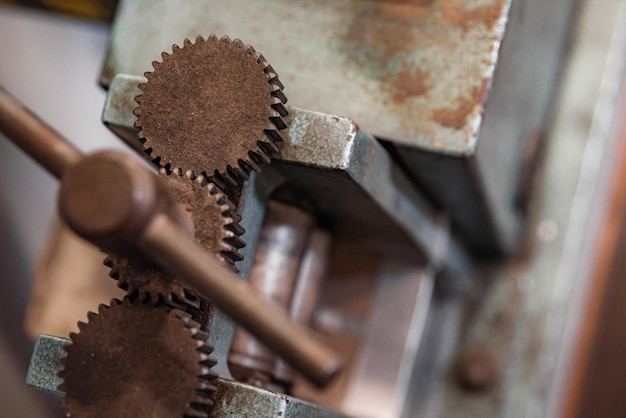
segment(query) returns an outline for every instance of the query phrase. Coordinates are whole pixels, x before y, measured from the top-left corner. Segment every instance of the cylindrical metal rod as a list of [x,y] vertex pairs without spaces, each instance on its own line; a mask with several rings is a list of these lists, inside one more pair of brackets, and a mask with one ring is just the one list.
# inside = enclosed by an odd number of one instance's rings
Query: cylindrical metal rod
[[0,131],[17,146],[50,172],[54,176],[60,179],[69,167],[80,161],[83,155],[78,149],[49,126],[40,120],[22,105],[0,86]]
[[183,277],[193,286],[215,303],[218,307],[253,334],[305,376],[318,385],[324,385],[341,369],[342,363],[339,357],[318,341],[304,328],[293,323],[284,310],[270,303],[237,276],[220,265],[216,258],[210,256],[165,215],[157,215],[148,226],[139,242],[140,247],[145,254],[178,276]]
[[[332,240],[329,233],[320,229],[314,229],[311,234],[301,262],[298,276],[291,300],[290,311],[291,317],[294,322],[308,327],[311,323],[319,297],[323,280],[327,272]],[[274,379],[286,385],[292,384],[295,377],[293,370],[282,359],[278,359],[273,372]]]
[[[264,223],[256,248],[253,264],[250,271],[248,283],[261,294],[286,310],[289,308],[303,253],[306,247],[313,222],[313,218],[311,214],[294,206],[275,201],[268,201]],[[239,380],[250,383],[268,382],[276,364],[276,355],[257,339],[241,327],[236,327],[228,357],[228,363],[232,376]]]

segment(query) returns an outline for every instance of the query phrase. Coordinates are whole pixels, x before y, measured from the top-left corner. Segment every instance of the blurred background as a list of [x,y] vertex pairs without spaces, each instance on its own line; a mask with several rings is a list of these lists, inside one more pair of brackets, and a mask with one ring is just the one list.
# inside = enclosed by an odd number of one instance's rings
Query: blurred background
[[[105,148],[128,149],[99,121],[106,93],[97,83],[106,49],[115,2],[46,1],[32,2],[31,8],[0,1],[0,84],[83,151]],[[65,415],[57,399],[26,387],[24,381],[34,341],[25,331],[25,319],[32,288],[32,279],[46,241],[57,234],[53,223],[57,181],[8,143],[0,139],[0,307],[0,417],[52,418]],[[594,257],[599,282],[591,288],[594,298],[584,305],[593,321],[577,324],[587,328],[587,344],[579,358],[580,374],[569,375],[580,394],[586,394],[582,408],[595,413],[580,416],[626,416],[626,401],[621,406],[620,393],[626,393],[626,337],[626,310],[621,302],[626,295],[621,254],[626,250],[626,234],[623,230],[624,201],[618,191],[625,191],[622,154],[626,131],[621,124],[626,116],[623,105],[617,117],[615,108],[604,109],[610,129],[595,135],[616,136],[613,159],[587,158],[587,172],[615,180],[601,182],[611,199],[597,203],[609,209],[593,252],[585,255]],[[561,105],[575,108],[556,122],[562,126],[554,131],[586,139],[599,112],[594,103],[601,93],[601,73],[605,63],[594,60],[598,45],[611,37],[606,24],[607,15],[602,13],[603,2],[584,1],[584,9],[593,9],[592,19],[574,33],[575,42],[584,45],[585,55],[576,58],[584,64],[574,77],[579,91],[561,94]],[[538,241],[551,244],[561,232],[571,212],[567,206],[563,219],[549,219],[537,223],[531,235]],[[548,148],[547,158],[556,161],[560,149]],[[609,59],[626,61],[625,51]],[[623,79],[608,89],[623,89]],[[64,13],[45,11],[42,6],[51,7]],[[596,334],[588,330],[598,330],[597,323],[605,324]],[[610,409],[613,405],[613,415],[601,415]],[[545,195],[552,192],[546,188],[540,188]],[[538,416],[529,411],[523,416]],[[589,182],[592,188],[601,183]],[[585,143],[575,145],[584,148]]]
[[[99,122],[106,93],[97,83],[98,76],[107,45],[110,23],[35,9],[10,5],[0,5],[0,83],[43,119],[85,151],[115,147],[124,148],[116,137]],[[23,384],[34,341],[24,333],[24,319],[37,257],[49,233],[54,212],[57,181],[6,141],[0,141],[0,238],[0,309],[0,417],[60,417],[65,415],[57,399],[29,388]],[[67,5],[73,2],[56,2]]]

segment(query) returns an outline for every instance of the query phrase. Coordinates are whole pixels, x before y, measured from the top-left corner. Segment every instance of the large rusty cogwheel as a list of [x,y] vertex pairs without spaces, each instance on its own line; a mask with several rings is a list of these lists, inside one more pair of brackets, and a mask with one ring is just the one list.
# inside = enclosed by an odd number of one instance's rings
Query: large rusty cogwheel
[[247,179],[252,170],[258,171],[261,164],[269,162],[270,157],[277,151],[276,143],[282,141],[279,130],[286,127],[283,117],[287,116],[286,99],[276,73],[261,54],[237,39],[231,41],[227,36],[218,39],[214,34],[205,39],[199,36],[194,43],[187,39],[182,48],[174,44],[172,54],[162,53],[162,62],[153,62],[154,71],[145,73],[147,83],[139,85],[142,94],[135,99],[140,105],[134,112],[138,117],[135,127],[140,128],[139,137],[146,151],[160,167],[182,167],[197,176],[202,174],[223,184],[227,179],[233,184],[240,184]]
[[213,402],[210,397],[216,390],[212,383],[216,376],[210,369],[216,362],[210,355],[213,349],[206,341],[207,336],[188,315],[177,309],[169,310],[140,303],[127,297],[122,301],[113,298],[110,307],[101,304],[97,313],[88,313],[88,323],[79,322],[79,333],[69,334],[73,343],[64,347],[68,355],[61,360],[63,368],[58,374],[64,382],[57,388],[65,394],[62,402],[67,408],[67,417],[86,418],[117,417],[138,418],[207,417]]
[[[234,269],[234,262],[243,259],[237,250],[245,244],[239,237],[244,231],[238,223],[240,219],[234,207],[220,190],[212,183],[207,182],[204,177],[193,178],[190,172],[184,173],[178,168],[169,173],[162,169],[159,176],[165,182],[180,207],[189,213],[194,225],[195,240],[209,252],[215,254],[228,266]],[[148,302],[154,304],[164,303],[170,306],[185,308],[189,306],[200,309],[202,299],[196,290],[188,287],[179,279],[168,274],[161,268],[142,258],[127,259],[109,255],[104,263],[111,268],[110,276],[118,280],[118,286],[127,291],[129,295],[136,297],[142,302]]]

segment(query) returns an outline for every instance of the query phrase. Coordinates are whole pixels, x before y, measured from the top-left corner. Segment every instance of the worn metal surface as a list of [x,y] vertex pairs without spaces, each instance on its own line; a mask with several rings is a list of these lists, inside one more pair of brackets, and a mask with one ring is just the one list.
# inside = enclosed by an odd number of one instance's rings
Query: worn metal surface
[[[376,282],[370,314],[363,333],[363,339],[358,361],[350,378],[350,385],[344,401],[344,409],[349,415],[364,418],[394,418],[399,416],[408,400],[417,394],[409,385],[413,371],[419,361],[417,355],[431,301],[434,278],[429,270],[395,260],[382,263],[379,275],[380,279]],[[421,361],[431,361],[424,358]]]
[[62,383],[62,379],[58,377],[57,373],[63,368],[59,360],[67,355],[63,347],[72,342],[66,339],[48,335],[42,335],[37,338],[32,354],[29,367],[26,378],[26,384],[31,387],[60,397],[64,394],[58,390],[58,386]]
[[67,416],[112,416],[121,415],[138,418],[149,416],[165,418],[187,415],[206,414],[213,402],[210,398],[215,389],[212,383],[217,377],[209,368],[216,362],[209,355],[213,348],[205,342],[206,334],[200,331],[200,325],[180,310],[166,310],[164,306],[156,307],[125,297],[122,301],[114,299],[109,306],[100,305],[97,313],[88,313],[88,322],[79,324],[80,331],[70,336],[72,343],[63,347],[68,354],[59,361],[63,367],[59,374],[63,381],[58,388],[64,395],[62,402],[67,408]]
[[[190,173],[183,174],[179,169],[169,173],[161,172],[160,177],[179,206],[188,213],[193,223],[194,239],[208,251],[220,257],[226,265],[231,266],[242,258],[237,250],[245,245],[239,237],[243,231],[237,221],[238,217],[235,213],[234,207],[223,193],[213,184],[200,177],[192,179]],[[110,276],[118,280],[118,286],[143,301],[151,300],[153,304],[163,302],[178,306],[182,303],[189,305],[193,312],[200,308],[200,296],[197,291],[186,286],[183,279],[171,276],[161,268],[140,257],[122,258],[110,253],[105,264],[111,267]],[[208,326],[211,312],[200,312],[207,317],[197,319],[204,327]]]
[[[179,7],[164,1],[126,1],[121,3],[114,28],[112,41],[102,74],[102,83],[107,85],[116,73],[142,75],[162,51],[190,36],[227,33],[253,43],[272,61],[287,86],[287,93],[293,106],[351,118],[375,136],[390,141],[409,171],[431,196],[451,214],[454,226],[464,234],[479,254],[492,255],[508,251],[516,244],[522,215],[517,212],[520,193],[525,187],[517,177],[533,163],[524,151],[526,139],[540,136],[567,39],[569,18],[578,0],[516,0],[358,1],[354,0],[326,1],[305,4],[283,1],[234,2],[216,7],[214,3],[196,0]],[[168,15],[168,24],[163,26],[161,18]]]
[[[253,262],[248,281],[259,293],[289,311],[294,289],[296,285],[301,262],[314,222],[313,214],[291,205],[276,201],[268,201],[266,207],[266,214],[260,237],[257,244]],[[228,359],[230,370],[237,380],[253,384],[256,380],[260,384],[269,382],[277,360],[274,353],[244,329],[237,327],[234,334]]]
[[[144,76],[137,76],[131,83],[124,77],[115,77],[110,81],[109,90],[119,92],[119,94],[107,94],[101,118],[104,125],[122,139],[137,152],[143,153],[143,146],[137,139],[137,130],[128,128],[133,127],[137,118],[134,114],[134,110],[138,104],[133,100],[127,100],[128,97],[135,97],[141,94],[139,84],[148,81]],[[123,95],[122,92],[125,89],[127,90]]]
[[533,167],[535,155],[527,149],[536,146],[537,138],[542,138],[546,130],[545,123],[549,114],[554,89],[558,84],[558,78],[569,38],[571,18],[577,7],[578,0],[558,0],[547,2],[540,0],[513,0],[511,4],[502,42],[497,53],[497,62],[487,82],[491,86],[481,109],[483,122],[476,126],[474,148],[468,148],[467,153],[455,155],[443,155],[424,148],[398,146],[398,152],[408,168],[430,196],[451,213],[455,226],[465,234],[478,252],[484,255],[493,255],[512,250],[518,242],[520,228],[525,218],[523,197],[528,188],[519,178],[530,179],[527,171]]
[[[17,144],[56,175],[62,176],[58,208],[62,219],[76,234],[107,251],[123,256],[141,254],[173,275],[183,277],[190,286],[198,288],[201,294],[210,295],[211,300],[301,372],[319,385],[326,383],[341,367],[341,361],[333,352],[313,338],[304,327],[294,324],[285,311],[269,303],[247,284],[240,281],[238,276],[220,264],[219,260],[192,239],[193,225],[191,220],[176,203],[166,185],[153,173],[127,154],[111,151],[104,151],[84,156],[50,128],[24,109],[9,96],[3,94],[3,102],[11,111],[7,126]],[[45,151],[41,154],[37,144]]]
[[240,40],[231,41],[228,37],[217,38],[213,35],[205,39],[199,36],[178,44],[170,53],[163,53],[161,61],[153,63],[154,71],[144,73],[148,81],[139,86],[142,92],[137,98],[139,105],[136,111],[138,118],[136,126],[140,128],[139,136],[152,159],[162,167],[180,168],[184,171],[190,170],[196,176],[204,173],[210,178],[228,179],[235,183],[242,183],[253,170],[257,171],[277,150],[275,143],[283,141],[278,130],[287,127],[282,119],[288,113],[284,105],[287,99],[282,92],[283,87],[271,66],[252,46],[243,44]]
[[[447,153],[466,154],[474,148],[481,110],[493,71],[509,5],[509,0],[438,0],[426,5],[420,1],[403,2],[381,1],[328,0],[304,4],[287,1],[234,1],[224,4],[194,0],[179,6],[165,1],[122,1],[118,10],[111,44],[102,73],[102,83],[107,86],[116,73],[140,75],[149,70],[151,61],[160,60],[161,51],[168,51],[174,43],[180,44],[187,37],[228,34],[254,44],[273,64],[282,77],[292,106],[353,118],[374,135],[415,146],[443,150]],[[162,16],[168,16],[167,24],[163,24]]]
[[[218,378],[214,382],[217,388],[216,402],[212,413],[215,418],[236,416],[240,417],[279,418],[299,417],[330,418],[340,418],[341,415],[330,412],[298,399],[228,380]],[[36,389],[53,394],[57,396],[63,396],[56,388],[61,381],[55,373],[62,368],[60,360],[65,356],[64,345],[72,344],[70,340],[50,336],[42,335],[39,339],[32,357],[31,365],[26,381],[28,385]]]
[[[382,145],[350,119],[332,115],[292,108],[289,118],[290,123],[280,153],[272,164],[255,178],[258,185],[249,186],[247,202],[257,201],[250,210],[247,203],[240,203],[245,228],[252,227],[245,215],[254,213],[258,230],[259,212],[262,216],[262,202],[278,187],[287,185],[321,212],[337,220],[335,233],[358,240],[383,252],[395,251],[413,254],[411,247],[419,249],[435,264],[457,273],[466,273],[472,263],[456,240],[449,236],[447,222],[418,193],[411,182],[394,162]],[[108,122],[124,129],[123,139],[131,137],[130,132],[137,132],[130,120],[116,110],[108,111],[108,106],[131,111],[134,95],[140,91],[129,87],[140,83],[142,78],[119,74],[108,92],[109,97],[104,113],[113,117],[119,114],[120,120],[108,119]],[[249,234],[241,236],[248,243]]]
[[[601,222],[613,214],[607,187],[612,181],[609,169],[615,157],[615,138],[609,135],[613,111],[619,93],[618,84],[624,80],[624,0],[615,0],[599,3],[587,0],[584,4],[560,99],[560,104],[550,140],[535,202],[533,220],[529,227],[527,239],[532,251],[510,262],[495,273],[492,285],[466,335],[465,345],[485,347],[503,371],[502,383],[481,394],[464,391],[449,377],[445,382],[443,397],[435,408],[442,417],[559,417],[563,412],[562,396],[571,383],[571,356],[578,348],[581,320],[590,314],[584,302],[588,295],[593,265],[598,262],[594,250]],[[603,63],[603,66],[589,66],[590,62]]]

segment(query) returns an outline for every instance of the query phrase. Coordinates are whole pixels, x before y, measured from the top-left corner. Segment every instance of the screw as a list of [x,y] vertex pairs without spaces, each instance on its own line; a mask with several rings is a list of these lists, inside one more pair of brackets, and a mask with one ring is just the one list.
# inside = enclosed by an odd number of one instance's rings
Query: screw
[[482,347],[478,346],[463,348],[457,359],[455,367],[455,375],[458,385],[467,391],[474,392],[484,392],[491,388],[499,379],[501,374],[499,366],[489,351]]

